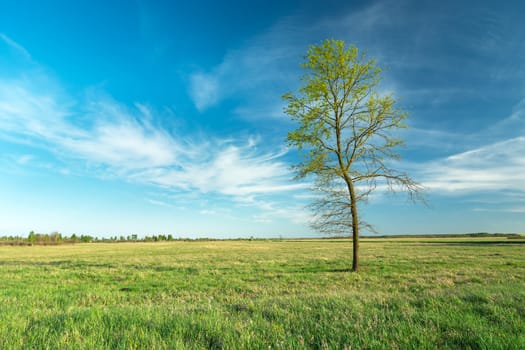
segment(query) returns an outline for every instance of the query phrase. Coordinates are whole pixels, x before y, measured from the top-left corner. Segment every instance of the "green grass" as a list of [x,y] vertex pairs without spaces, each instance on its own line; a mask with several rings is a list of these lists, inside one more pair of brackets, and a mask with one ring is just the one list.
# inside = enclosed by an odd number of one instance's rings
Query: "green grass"
[[362,241],[362,271],[357,274],[348,272],[351,262],[351,242],[343,240],[173,242],[165,243],[84,244],[53,246],[0,247],[0,349],[85,349],[199,349],[203,348],[290,349],[304,348],[329,349],[525,349],[525,245],[522,240],[494,239],[417,239],[375,239]]

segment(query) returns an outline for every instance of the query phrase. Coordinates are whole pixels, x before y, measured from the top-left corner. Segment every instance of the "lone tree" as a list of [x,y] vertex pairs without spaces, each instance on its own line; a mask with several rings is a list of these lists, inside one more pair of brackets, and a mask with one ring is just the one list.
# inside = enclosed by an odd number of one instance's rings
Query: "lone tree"
[[377,188],[393,191],[406,191],[412,200],[421,199],[421,187],[406,174],[391,167],[400,156],[394,149],[404,143],[391,132],[406,127],[403,121],[408,115],[395,107],[395,100],[392,95],[382,95],[377,92],[381,70],[373,59],[368,59],[354,46],[346,46],[343,40],[327,40],[320,45],[310,47],[301,68],[307,72],[301,79],[302,84],[297,93],[287,93],[282,97],[287,103],[285,113],[298,123],[297,129],[289,133],[287,139],[289,145],[298,149],[302,156],[302,161],[295,166],[297,179],[315,175],[314,188],[319,193],[312,205],[314,212],[313,227],[324,233],[337,234],[352,232],[353,244],[352,271],[359,271],[359,228],[371,227],[359,219],[358,202],[367,200],[370,193]]

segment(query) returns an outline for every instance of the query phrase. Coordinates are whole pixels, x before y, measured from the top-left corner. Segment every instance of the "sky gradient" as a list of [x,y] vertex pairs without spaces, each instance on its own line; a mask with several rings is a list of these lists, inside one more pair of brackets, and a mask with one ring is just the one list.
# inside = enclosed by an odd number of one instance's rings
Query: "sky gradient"
[[408,114],[409,129],[400,132],[406,143],[399,166],[425,187],[429,207],[407,203],[406,196],[377,192],[361,210],[362,215],[381,234],[452,233],[471,232],[525,232],[525,2],[465,1],[225,1],[174,2],[170,1],[3,1],[0,7],[0,235],[59,232],[102,236],[170,233],[177,237],[307,237],[319,235],[308,227],[310,212],[305,208],[312,196],[307,182],[294,182],[290,167],[298,158],[295,150],[287,149],[284,139],[294,125],[283,112],[282,94],[298,89],[301,63],[308,47],[329,38],[342,39],[367,52],[384,69],[380,92],[394,94]]

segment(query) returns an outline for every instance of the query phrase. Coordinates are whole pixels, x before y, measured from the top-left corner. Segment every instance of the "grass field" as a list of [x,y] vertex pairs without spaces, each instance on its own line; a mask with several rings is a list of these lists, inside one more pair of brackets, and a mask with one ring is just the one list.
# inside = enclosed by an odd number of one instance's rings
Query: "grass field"
[[202,348],[291,349],[303,348],[332,349],[525,349],[525,241],[504,239],[372,239],[362,241],[362,270],[359,274],[347,272],[351,262],[351,242],[339,240],[271,241],[208,241],[157,243],[84,244],[53,246],[0,247],[0,349],[84,349],[198,349]]

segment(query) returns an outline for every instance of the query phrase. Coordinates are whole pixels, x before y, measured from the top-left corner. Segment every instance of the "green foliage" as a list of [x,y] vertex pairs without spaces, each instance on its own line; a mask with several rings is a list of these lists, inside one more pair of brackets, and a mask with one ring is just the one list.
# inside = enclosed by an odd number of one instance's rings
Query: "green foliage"
[[346,240],[262,241],[206,241],[121,244],[106,243],[59,246],[0,247],[0,349],[7,349],[117,349],[227,349],[298,348],[339,349],[525,349],[525,269],[524,242],[517,240],[475,237],[471,238],[407,239],[362,239],[362,252],[365,261],[362,267],[366,274],[347,274],[350,249]]
[[36,235],[34,231],[30,231],[29,235],[28,233],[28,237],[27,239],[29,243],[34,243],[36,240]]
[[312,174],[320,176],[324,179],[342,178],[347,174],[357,181],[372,174],[386,173],[385,160],[399,158],[393,149],[403,143],[388,133],[392,130],[405,127],[403,122],[407,115],[394,107],[395,101],[391,95],[380,95],[375,91],[379,83],[381,70],[376,64],[375,60],[369,59],[354,46],[346,48],[343,41],[326,40],[322,45],[310,47],[302,67],[307,73],[301,78],[302,84],[297,94],[288,93],[283,97],[287,104],[285,112],[298,123],[298,128],[287,135],[289,145],[303,151],[303,162],[296,167],[299,178]]
[[81,235],[80,240],[80,241],[84,243],[88,243],[93,241],[93,237],[89,235]]

